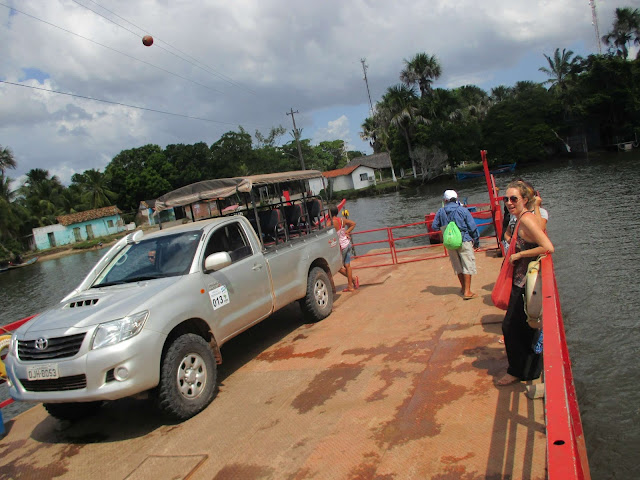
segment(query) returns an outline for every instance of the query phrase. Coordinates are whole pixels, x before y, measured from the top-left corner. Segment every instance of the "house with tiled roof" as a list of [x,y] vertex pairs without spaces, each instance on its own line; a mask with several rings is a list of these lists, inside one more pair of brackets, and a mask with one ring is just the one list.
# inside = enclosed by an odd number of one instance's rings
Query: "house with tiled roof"
[[353,165],[330,171],[322,172],[323,178],[313,178],[309,180],[310,189],[315,196],[323,189],[333,192],[345,190],[360,189],[376,184],[374,169],[363,165]]
[[33,237],[37,249],[41,250],[63,245],[67,245],[117,233],[125,229],[124,223],[120,215],[122,213],[116,205],[56,217],[57,224],[33,229]]
[[375,170],[378,175],[377,181],[382,181],[384,176],[393,180],[396,181],[395,176],[395,172],[393,172],[392,164],[390,156],[388,152],[382,152],[370,155],[358,157],[354,158],[347,163],[346,167],[349,167],[357,165],[367,166]]

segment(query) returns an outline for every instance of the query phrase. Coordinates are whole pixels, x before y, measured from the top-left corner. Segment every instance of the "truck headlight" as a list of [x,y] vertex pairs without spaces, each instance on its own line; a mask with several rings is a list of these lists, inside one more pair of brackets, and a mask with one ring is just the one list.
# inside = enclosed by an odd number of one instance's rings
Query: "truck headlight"
[[93,336],[91,348],[96,349],[116,344],[137,335],[142,329],[149,314],[148,310],[130,315],[121,319],[99,324],[95,331]]

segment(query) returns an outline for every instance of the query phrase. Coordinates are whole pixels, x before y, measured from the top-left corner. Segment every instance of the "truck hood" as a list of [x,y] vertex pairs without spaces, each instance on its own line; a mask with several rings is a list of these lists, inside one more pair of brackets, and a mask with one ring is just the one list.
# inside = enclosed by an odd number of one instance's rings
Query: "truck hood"
[[118,319],[137,312],[148,309],[153,302],[152,298],[169,288],[176,285],[183,277],[170,277],[100,288],[93,288],[67,298],[56,306],[47,310],[24,325],[25,329],[19,329],[25,334],[53,329],[76,328],[83,328]]

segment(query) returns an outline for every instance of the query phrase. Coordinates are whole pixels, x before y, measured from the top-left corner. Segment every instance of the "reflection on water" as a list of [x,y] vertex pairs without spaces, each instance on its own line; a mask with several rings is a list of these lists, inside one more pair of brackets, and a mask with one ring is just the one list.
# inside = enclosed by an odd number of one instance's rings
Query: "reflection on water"
[[[544,207],[550,212],[548,231],[556,249],[554,256],[566,330],[593,478],[634,478],[640,444],[640,412],[635,380],[638,362],[636,352],[640,350],[640,324],[636,316],[640,309],[640,287],[635,277],[640,269],[638,190],[640,183],[640,154],[632,152],[518,168],[516,174],[532,182],[541,193]],[[37,312],[57,302],[75,287],[101,255],[97,250],[85,253],[38,263],[33,266],[0,274],[0,290],[3,301],[0,325]],[[487,203],[486,188],[481,180],[432,184],[381,196],[350,201],[347,205],[358,231],[422,221],[427,213],[436,211],[441,205],[441,193],[449,187],[457,190],[461,199],[467,197],[469,203]],[[503,193],[510,176],[498,176],[497,181]]]

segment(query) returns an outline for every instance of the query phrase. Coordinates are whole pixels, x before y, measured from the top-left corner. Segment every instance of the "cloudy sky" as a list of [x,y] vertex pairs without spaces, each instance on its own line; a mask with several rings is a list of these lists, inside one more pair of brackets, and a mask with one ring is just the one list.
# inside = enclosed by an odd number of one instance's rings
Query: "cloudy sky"
[[[68,184],[73,173],[104,168],[118,152],[151,143],[161,145],[204,141],[211,146],[224,133],[242,126],[251,134],[280,125],[292,130],[291,116],[285,113],[293,109],[297,126],[312,143],[341,138],[352,148],[371,154],[370,146],[359,139],[360,125],[370,112],[361,59],[366,58],[368,82],[374,105],[388,87],[397,83],[405,60],[420,52],[437,55],[444,73],[434,86],[450,88],[472,83],[488,91],[498,85],[512,86],[518,80],[543,81],[546,77],[537,69],[547,63],[542,54],[552,55],[557,46],[584,56],[598,51],[589,0],[339,0],[305,1],[273,0],[0,0],[0,145],[11,147],[18,165],[9,175],[19,180],[30,168],[44,168]],[[600,36],[610,31],[616,7],[640,7],[640,0],[597,1]],[[156,39],[152,47],[144,47],[140,38],[149,33]],[[293,138],[287,133],[281,140],[282,144]],[[113,103],[101,102],[80,97],[89,97]]]

